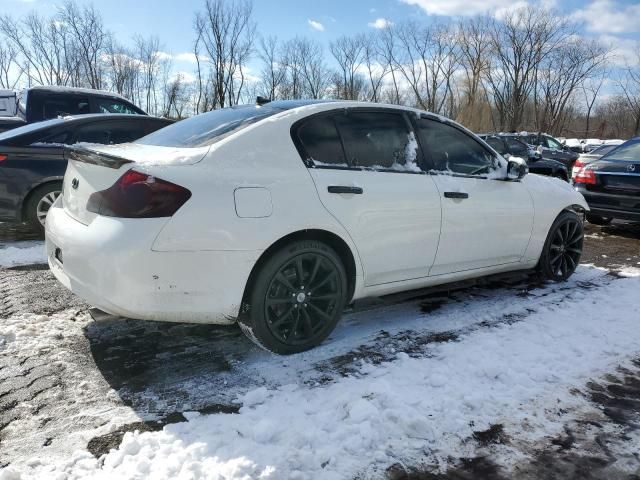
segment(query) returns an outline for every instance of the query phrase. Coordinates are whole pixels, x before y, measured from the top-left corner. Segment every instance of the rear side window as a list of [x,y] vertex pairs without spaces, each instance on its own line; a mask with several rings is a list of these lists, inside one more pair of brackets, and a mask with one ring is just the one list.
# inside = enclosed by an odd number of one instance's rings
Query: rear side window
[[494,150],[502,155],[508,153],[507,149],[506,149],[502,139],[501,139],[497,137],[489,137],[485,139],[486,143],[491,146]]
[[418,133],[423,147],[434,164],[436,170],[468,175],[480,175],[489,173],[496,164],[496,158],[476,140],[457,128],[438,121],[427,119],[419,119],[418,124]]
[[225,108],[198,115],[175,123],[142,138],[137,143],[151,145],[171,147],[200,147],[210,145],[252,124],[281,112],[284,108],[272,107],[268,105],[262,106],[246,106]]
[[346,115],[340,115],[335,117],[336,124],[343,142],[349,166],[377,169],[385,169],[409,172],[420,172],[421,170],[417,163],[418,147],[413,133],[409,128],[404,115],[400,113],[372,112],[350,112]]
[[306,156],[305,160],[312,161],[314,165],[321,166],[339,166],[348,167],[346,161],[339,136],[332,116],[316,116],[303,123],[297,132],[298,138],[304,149]]
[[90,113],[90,106],[88,98],[70,97],[54,96],[51,98],[42,98],[42,119],[49,119],[71,115],[84,114]]
[[142,125],[123,122],[118,123],[112,122],[100,122],[83,126],[77,130],[75,138],[75,143],[85,143],[114,144],[127,143],[137,139],[144,135],[144,130]]
[[[510,150],[513,155],[524,157],[528,156],[528,148],[526,144],[514,138],[507,138],[506,140],[509,146]],[[501,153],[503,152],[498,152]]]
[[127,114],[140,114],[130,106],[123,102],[115,99],[102,98],[98,98],[94,100],[96,108],[98,113],[104,113]]

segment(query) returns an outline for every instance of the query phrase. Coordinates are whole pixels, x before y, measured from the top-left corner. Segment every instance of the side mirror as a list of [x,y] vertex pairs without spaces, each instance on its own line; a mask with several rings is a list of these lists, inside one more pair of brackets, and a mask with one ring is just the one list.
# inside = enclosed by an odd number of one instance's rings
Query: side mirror
[[507,179],[516,181],[521,179],[527,174],[529,170],[527,164],[522,158],[512,156],[506,161],[508,162],[507,169]]

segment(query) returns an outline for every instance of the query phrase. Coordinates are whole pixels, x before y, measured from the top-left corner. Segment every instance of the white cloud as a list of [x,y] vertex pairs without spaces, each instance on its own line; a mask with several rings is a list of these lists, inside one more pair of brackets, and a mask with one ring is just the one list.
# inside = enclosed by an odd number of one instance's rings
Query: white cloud
[[182,52],[184,53],[180,53],[173,55],[173,59],[177,61],[182,61],[192,63],[196,63],[196,57],[194,53],[192,52]]
[[640,40],[624,39],[611,35],[600,35],[599,40],[610,48],[612,52],[612,56],[611,60],[614,65],[619,66],[625,66],[638,61],[638,53],[640,50]]
[[367,26],[378,29],[383,29],[389,27],[393,25],[393,22],[392,22],[385,18],[378,18],[373,22],[369,22]]
[[488,12],[505,11],[505,9],[511,9],[514,3],[513,0],[400,0],[404,3],[417,6],[424,10],[428,15],[456,16],[471,16]]
[[586,8],[576,11],[572,16],[583,21],[587,24],[587,29],[594,32],[607,33],[621,33],[640,32],[640,3],[633,3],[626,5],[617,2],[613,0],[593,0]]
[[172,59],[172,55],[169,53],[162,51],[157,51],[156,53],[155,51],[156,58],[161,61],[167,60],[171,60]]
[[308,19],[308,23],[310,27],[318,31],[324,31],[325,29],[324,25],[320,22],[316,21],[317,20]]

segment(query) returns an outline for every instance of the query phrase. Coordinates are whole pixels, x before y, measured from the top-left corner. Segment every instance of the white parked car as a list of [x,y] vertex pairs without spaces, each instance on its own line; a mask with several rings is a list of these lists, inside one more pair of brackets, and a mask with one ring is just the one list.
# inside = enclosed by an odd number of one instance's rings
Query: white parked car
[[62,196],[50,210],[46,222],[46,246],[52,271],[65,286],[105,312],[138,319],[228,324],[238,321],[244,332],[263,348],[285,354],[303,351],[321,343],[334,328],[345,305],[354,300],[509,271],[536,268],[548,279],[564,280],[572,274],[580,259],[583,239],[582,213],[588,208],[582,196],[562,181],[529,174],[523,160],[513,157],[508,162],[472,133],[445,118],[410,108],[353,102],[300,102],[290,101],[229,108],[207,113],[171,125],[130,144],[71,148]]

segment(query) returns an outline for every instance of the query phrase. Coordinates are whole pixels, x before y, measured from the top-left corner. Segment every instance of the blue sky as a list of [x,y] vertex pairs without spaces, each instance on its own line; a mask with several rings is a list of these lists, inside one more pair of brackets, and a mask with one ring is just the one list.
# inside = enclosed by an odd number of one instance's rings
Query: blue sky
[[[254,17],[258,25],[258,32],[266,36],[275,35],[284,40],[303,33],[326,44],[339,35],[370,31],[386,22],[396,23],[411,18],[420,18],[427,22],[452,20],[462,16],[481,13],[498,14],[503,9],[525,4],[528,0],[325,0],[321,1],[287,0],[254,0]],[[190,52],[193,39],[192,25],[194,12],[202,8],[204,0],[77,0],[80,4],[93,3],[100,11],[108,28],[115,33],[122,43],[127,43],[134,34],[156,35],[162,40],[164,51],[174,54],[174,69],[189,71],[193,68],[187,61],[180,60],[179,53]],[[614,46],[620,58],[632,55],[640,36],[640,0],[593,0],[587,1],[529,0],[552,6],[562,13],[582,22],[584,35],[600,38]],[[56,2],[49,0],[0,0],[0,12],[19,16],[34,10],[46,15],[56,12]]]

